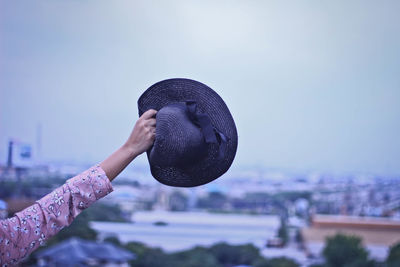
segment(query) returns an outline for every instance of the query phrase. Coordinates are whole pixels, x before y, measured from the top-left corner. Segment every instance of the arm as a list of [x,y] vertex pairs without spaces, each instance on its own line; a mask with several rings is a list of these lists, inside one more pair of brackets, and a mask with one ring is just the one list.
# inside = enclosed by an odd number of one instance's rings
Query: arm
[[0,266],[7,263],[14,264],[31,253],[47,240],[65,227],[71,224],[75,217],[97,200],[103,197],[112,191],[111,181],[138,155],[147,150],[152,144],[154,139],[155,125],[155,119],[152,118],[157,111],[151,110],[143,114],[136,123],[134,128],[126,143],[100,164],[92,167],[78,175],[70,179],[63,185],[41,199],[31,206],[18,213],[13,217],[5,220],[0,220]]
[[100,165],[107,175],[110,181],[112,181],[133,159],[137,156],[145,151],[153,144],[155,136],[155,128],[156,120],[152,117],[156,114],[156,110],[149,110],[142,114],[142,115],[136,123],[133,130],[125,144],[106,159]]

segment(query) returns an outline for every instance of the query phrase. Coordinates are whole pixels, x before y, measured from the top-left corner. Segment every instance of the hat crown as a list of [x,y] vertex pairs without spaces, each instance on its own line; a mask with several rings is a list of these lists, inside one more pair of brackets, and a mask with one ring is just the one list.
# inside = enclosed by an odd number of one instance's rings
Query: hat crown
[[188,113],[187,108],[185,103],[176,102],[165,106],[158,111],[156,117],[156,134],[154,143],[149,154],[149,161],[153,164],[163,167],[176,166],[184,168],[203,158],[207,155],[207,146],[200,128],[192,121]]

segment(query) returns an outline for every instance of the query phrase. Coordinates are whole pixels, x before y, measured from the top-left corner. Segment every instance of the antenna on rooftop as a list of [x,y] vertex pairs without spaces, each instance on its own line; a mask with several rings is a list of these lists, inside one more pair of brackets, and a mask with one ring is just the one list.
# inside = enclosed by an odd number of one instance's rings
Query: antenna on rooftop
[[42,124],[39,122],[36,127],[36,151],[37,149],[36,159],[37,163],[40,163],[42,158],[41,155],[42,157]]
[[13,141],[11,140],[9,140],[8,145],[8,151],[7,166],[9,168],[11,168],[13,163],[12,161],[13,147]]

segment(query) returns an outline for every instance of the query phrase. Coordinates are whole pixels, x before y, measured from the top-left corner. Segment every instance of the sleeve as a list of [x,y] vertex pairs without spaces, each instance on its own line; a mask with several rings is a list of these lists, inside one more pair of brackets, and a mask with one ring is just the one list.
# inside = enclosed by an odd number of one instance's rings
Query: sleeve
[[0,221],[0,267],[4,264],[14,264],[31,253],[41,245],[48,239],[53,236],[66,226],[70,225],[75,217],[97,200],[105,196],[113,191],[111,184],[103,169],[98,164],[70,179],[63,185],[41,199],[31,206],[19,212],[13,217]]

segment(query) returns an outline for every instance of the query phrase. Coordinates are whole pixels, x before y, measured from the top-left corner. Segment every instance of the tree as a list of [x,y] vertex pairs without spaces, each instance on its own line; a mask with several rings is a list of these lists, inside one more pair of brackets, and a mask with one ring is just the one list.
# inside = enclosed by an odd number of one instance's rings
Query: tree
[[137,256],[139,256],[145,253],[148,249],[148,247],[144,244],[140,242],[129,242],[123,247],[130,251],[134,253]]
[[294,261],[294,260],[284,257],[278,257],[276,258],[269,259],[261,258],[257,259],[254,263],[254,267],[297,267],[301,266]]
[[260,257],[259,249],[254,246],[250,244],[242,245],[230,245],[226,243],[219,243],[210,247],[209,250],[216,258],[218,262],[226,266],[235,265],[251,265],[255,259]]
[[281,224],[279,229],[278,230],[278,237],[282,239],[283,245],[286,245],[289,239],[288,227],[287,226],[285,219],[281,218]]
[[183,251],[170,254],[164,253],[161,249],[148,247],[142,243],[136,242],[129,242],[123,247],[134,253],[138,257],[130,262],[131,266],[138,267],[229,267],[239,265],[247,265],[257,267],[300,267],[295,261],[285,257],[266,259],[261,256],[258,248],[250,244],[240,245],[230,245],[226,243],[219,243],[207,248],[199,246]]
[[400,266],[400,242],[394,245],[390,248],[389,254],[386,261],[388,267],[393,267]]
[[332,237],[328,237],[323,253],[326,260],[327,265],[334,267],[338,266],[349,267],[367,266],[371,263],[368,262],[368,253],[362,245],[360,238],[355,236],[347,236],[342,234],[338,234]]
[[226,195],[220,192],[211,192],[207,197],[199,199],[198,206],[201,208],[203,208],[215,210],[219,210],[223,209],[224,205],[227,203],[228,199]]
[[136,267],[166,267],[171,266],[170,260],[168,255],[164,253],[161,249],[157,248],[150,248],[142,243],[138,242],[129,242],[123,247],[136,254],[136,259],[130,261],[130,265]]
[[111,243],[117,246],[120,246],[121,248],[121,243],[117,236],[110,236],[106,238],[105,237],[104,242],[106,242]]
[[216,258],[205,248],[201,247],[196,247],[192,249],[180,252],[169,254],[164,253],[161,249],[157,248],[151,248],[141,243],[137,242],[130,242],[123,247],[133,252],[138,257],[130,262],[131,266],[138,267],[222,267],[218,262]]
[[302,244],[304,242],[304,238],[302,233],[300,229],[297,229],[296,232],[295,238],[296,242]]
[[214,255],[207,250],[206,248],[200,247],[195,247],[195,248],[181,252],[175,253],[171,255],[173,259],[174,263],[173,267],[223,267],[218,262]]
[[125,222],[129,221],[125,218],[124,219],[123,213],[120,208],[116,205],[112,205],[106,204],[99,202],[97,202],[93,204],[81,214],[86,213],[88,221],[99,221],[120,222]]

